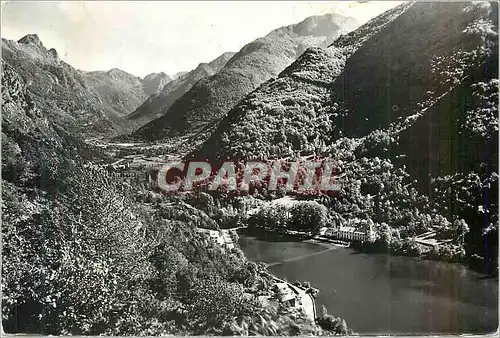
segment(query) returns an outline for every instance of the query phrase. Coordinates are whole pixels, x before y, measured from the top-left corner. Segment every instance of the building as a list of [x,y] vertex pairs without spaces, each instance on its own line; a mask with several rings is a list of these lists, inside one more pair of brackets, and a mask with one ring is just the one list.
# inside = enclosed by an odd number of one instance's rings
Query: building
[[348,226],[341,226],[338,231],[338,238],[353,241],[358,241],[363,242],[367,240],[367,235],[366,231],[358,231],[356,227]]
[[275,293],[277,299],[282,303],[289,306],[294,307],[296,306],[296,295],[286,282],[280,282],[275,284],[274,283],[273,289]]
[[231,250],[235,248],[235,244],[232,237],[231,236],[229,230],[220,230],[222,231],[206,229],[198,228],[198,232],[206,234],[211,240],[219,245],[223,248],[227,248]]
[[374,234],[371,221],[363,220],[356,218],[348,221],[346,225],[339,222],[339,226],[324,227],[320,229],[320,235],[322,236],[348,241],[355,241],[364,242],[374,238]]
[[224,239],[224,244],[230,249],[234,249],[235,247],[235,245],[232,237],[229,230],[221,230],[223,241]]
[[301,310],[311,321],[314,321],[316,317],[316,306],[314,296],[307,292],[305,288],[294,285],[278,278],[274,277],[276,283],[272,286],[275,293],[275,296],[265,300],[261,300],[269,304],[273,300],[291,309]]
[[333,237],[337,237],[337,234],[339,229],[336,227],[322,227],[324,228],[320,228],[319,234],[320,236]]

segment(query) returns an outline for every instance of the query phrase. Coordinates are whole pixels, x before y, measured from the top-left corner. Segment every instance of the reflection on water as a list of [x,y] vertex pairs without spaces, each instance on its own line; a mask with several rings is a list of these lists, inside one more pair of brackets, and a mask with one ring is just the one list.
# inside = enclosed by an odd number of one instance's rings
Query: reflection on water
[[[268,267],[271,271],[291,281],[297,280],[308,280],[321,291],[317,299],[318,305],[325,304],[331,314],[345,318],[349,326],[358,333],[372,334],[389,333],[395,334],[470,333],[484,333],[496,331],[498,324],[498,281],[484,276],[461,265],[379,254],[362,254],[350,249],[336,247],[332,250],[325,250],[324,246],[312,243],[282,240],[277,242],[266,239],[244,236],[240,237],[240,245],[250,260],[269,263],[284,262]],[[302,259],[292,259],[302,255]]]

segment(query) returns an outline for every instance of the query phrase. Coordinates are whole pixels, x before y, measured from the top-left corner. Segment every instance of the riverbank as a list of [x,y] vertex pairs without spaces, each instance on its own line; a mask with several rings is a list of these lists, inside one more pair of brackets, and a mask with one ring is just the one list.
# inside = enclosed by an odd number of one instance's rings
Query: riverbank
[[410,257],[427,261],[433,261],[454,264],[459,264],[464,266],[479,273],[485,274],[489,278],[493,278],[498,280],[498,266],[491,266],[485,260],[477,259],[471,256],[465,255],[462,257],[456,257],[436,256],[429,252],[423,252],[418,254],[412,253],[407,253],[400,251],[387,251],[366,243],[359,243],[353,242],[350,247],[360,253],[369,254],[386,254],[395,257]]
[[311,322],[315,323],[317,316],[316,302],[315,299],[311,294],[307,292],[307,289],[295,285],[268,272],[267,271],[268,276],[272,278],[276,283],[286,283],[289,288],[295,293],[297,300],[304,312],[307,317]]
[[376,248],[372,245],[355,241],[349,242],[331,239],[321,236],[316,236],[312,237],[309,235],[291,231],[283,232],[278,232],[273,229],[252,227],[239,227],[238,230],[247,235],[266,240],[279,241],[298,241],[302,242],[313,243],[327,247],[335,246],[336,247],[349,247],[360,253],[371,254],[387,254],[396,257],[411,257],[424,260],[445,262],[450,263],[457,263],[465,266],[479,273],[482,273],[488,276],[488,278],[494,278],[498,280],[498,267],[489,265],[486,261],[469,256],[465,256],[459,259],[455,258],[449,258],[441,256],[433,256],[427,252],[416,254],[412,252],[393,251],[389,252]]
[[338,240],[334,239],[330,239],[323,236],[310,236],[310,235],[294,231],[278,232],[273,229],[264,228],[248,227],[239,227],[235,230],[244,234],[259,237],[265,239],[269,239],[277,241],[298,241],[314,243],[328,247],[334,246],[339,247],[349,247],[350,243],[346,241]]
[[[349,326],[360,334],[446,334],[494,332],[498,325],[498,283],[460,264],[425,260],[413,257],[395,256],[384,254],[369,254],[360,252],[351,248],[331,247],[336,249],[325,251],[327,244],[310,241],[299,241],[288,236],[274,242],[269,234],[266,239],[241,234],[239,243],[246,257],[252,261],[269,263],[279,261],[283,262],[267,268],[271,274],[290,281],[300,280],[310,282],[312,286],[321,290],[315,299],[318,309],[323,305],[327,306],[328,312],[345,319]],[[300,255],[301,259],[292,259]]]

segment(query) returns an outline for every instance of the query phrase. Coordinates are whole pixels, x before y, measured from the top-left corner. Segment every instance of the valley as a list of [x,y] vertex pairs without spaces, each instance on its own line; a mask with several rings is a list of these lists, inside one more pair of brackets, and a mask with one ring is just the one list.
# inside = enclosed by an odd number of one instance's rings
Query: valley
[[[8,334],[93,335],[309,335],[316,336],[370,334],[488,334],[498,328],[498,4],[485,2],[464,3],[404,2],[361,24],[352,17],[335,14],[312,16],[247,43],[240,51],[225,53],[188,71],[171,76],[160,70],[140,78],[115,67],[107,71],[81,71],[61,60],[55,49],[47,49],[35,33],[15,41],[2,38],[2,327]],[[190,188],[167,191],[158,183],[165,163],[182,162],[185,169],[165,172],[165,179],[187,183]],[[227,170],[214,190],[209,185],[225,162],[234,162],[234,188],[230,186],[231,173]],[[336,163],[327,178],[339,188],[328,190],[318,183],[329,162]],[[242,168],[249,163],[261,163],[269,168],[249,172],[248,187],[241,188],[247,173]],[[190,177],[187,163],[210,163],[206,178],[202,167],[194,167]],[[275,185],[271,163],[279,163]],[[294,173],[289,162],[305,165]],[[309,177],[312,185],[299,190]]]

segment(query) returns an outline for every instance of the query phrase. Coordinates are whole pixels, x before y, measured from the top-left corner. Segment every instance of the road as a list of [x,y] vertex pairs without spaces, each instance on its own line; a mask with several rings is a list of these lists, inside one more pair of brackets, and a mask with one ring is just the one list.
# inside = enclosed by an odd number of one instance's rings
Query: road
[[305,292],[305,290],[289,283],[289,286],[300,298],[302,302],[302,307],[307,317],[314,323],[316,316],[315,300],[313,299],[312,295],[309,294]]

